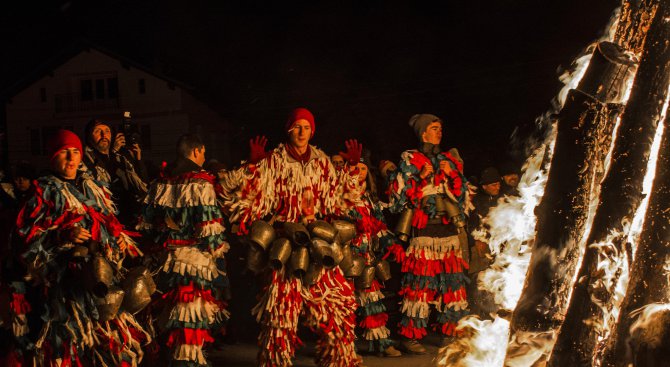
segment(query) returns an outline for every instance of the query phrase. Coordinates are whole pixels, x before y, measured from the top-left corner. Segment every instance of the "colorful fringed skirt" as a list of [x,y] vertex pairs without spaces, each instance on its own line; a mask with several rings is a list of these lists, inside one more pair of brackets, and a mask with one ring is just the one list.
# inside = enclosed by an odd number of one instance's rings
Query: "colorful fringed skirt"
[[469,265],[463,258],[458,236],[447,237],[413,237],[401,261],[402,265],[402,277],[400,294],[403,298],[401,308],[403,315],[399,327],[399,332],[402,336],[412,339],[420,339],[427,335],[427,329],[431,312],[431,304],[437,312],[434,329],[447,336],[456,335],[455,328],[459,320],[468,314],[468,306],[466,292],[466,286],[469,280],[466,273]]

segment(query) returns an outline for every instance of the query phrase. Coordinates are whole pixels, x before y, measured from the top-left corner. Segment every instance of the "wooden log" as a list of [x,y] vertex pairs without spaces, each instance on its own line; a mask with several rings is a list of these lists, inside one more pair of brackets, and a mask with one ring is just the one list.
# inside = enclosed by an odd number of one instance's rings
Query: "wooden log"
[[[604,354],[603,366],[627,366],[631,363],[635,363],[636,356],[630,353],[629,347],[637,348],[642,346],[629,345],[630,327],[634,320],[630,315],[634,311],[646,305],[654,303],[670,303],[670,283],[668,266],[670,265],[670,174],[670,124],[666,117],[663,136],[656,169],[656,173],[643,228],[637,250],[636,257],[631,270],[629,283],[624,300],[622,304],[615,333],[612,337]],[[663,361],[658,360],[656,366],[667,365],[669,362],[666,354]]]
[[[640,203],[644,176],[646,172],[649,153],[670,81],[670,24],[667,20],[669,7],[666,1],[658,11],[647,36],[647,42],[626,109],[623,115],[616,140],[609,172],[602,185],[600,201],[587,244],[593,244],[606,241],[610,233],[623,233],[612,242],[614,249],[619,252],[626,251],[623,247],[624,237],[624,219],[631,220]],[[603,324],[603,314],[599,307],[592,302],[592,297],[598,299],[600,304],[611,305],[612,289],[597,295],[590,286],[601,276],[596,269],[600,248],[587,248],[567,313],[549,363],[550,366],[590,366],[599,359],[603,347],[597,343],[602,333],[599,326]]]
[[614,41],[625,49],[629,50],[638,55],[642,52],[647,33],[660,1],[658,0],[625,0],[622,5],[617,27],[614,37]]
[[524,289],[520,300],[514,312],[512,320],[512,330],[535,331],[547,331],[556,327],[556,315],[562,301],[557,296],[557,290],[563,286],[563,280],[572,276],[564,274],[565,268],[563,263],[559,270],[555,263],[557,254],[562,253],[566,254],[563,261],[574,262],[578,259],[577,246],[581,238],[587,217],[591,186],[597,164],[593,164],[591,150],[598,126],[604,120],[611,122],[609,118],[602,118],[611,114],[607,107],[590,96],[577,90],[571,90],[558,120],[555,148],[544,196],[536,211],[538,219],[537,228],[538,232]]
[[[603,366],[624,366],[635,362],[636,356],[628,354],[628,341],[632,320],[630,316],[631,312],[645,305],[657,302],[666,303],[670,302],[670,286],[668,276],[668,264],[670,264],[670,186],[670,122],[667,116],[669,108],[666,112],[666,118],[664,122],[664,132],[660,148],[653,186],[636,256],[632,267],[629,283],[619,316],[616,330],[604,354]],[[657,67],[655,71],[659,73],[664,72],[665,78],[659,77],[655,84],[665,85],[666,91],[670,83],[670,5],[667,1],[661,3],[649,32],[647,42],[653,42],[644,49],[648,58],[657,58]],[[667,354],[664,361],[657,361],[659,366],[668,364]]]

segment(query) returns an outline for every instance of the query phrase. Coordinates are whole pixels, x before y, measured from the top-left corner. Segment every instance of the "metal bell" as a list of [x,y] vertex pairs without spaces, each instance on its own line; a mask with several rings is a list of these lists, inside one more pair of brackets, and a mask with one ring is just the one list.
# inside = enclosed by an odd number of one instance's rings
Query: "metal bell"
[[365,267],[365,259],[358,255],[354,254],[350,267],[342,269],[346,277],[357,277],[362,274]]
[[72,256],[76,258],[83,258],[89,255],[89,251],[88,247],[83,246],[79,245],[75,245],[72,250]]
[[310,232],[312,238],[317,237],[326,241],[326,242],[330,242],[334,241],[337,234],[337,230],[331,225],[325,221],[321,220],[316,220],[308,225],[308,229]]
[[304,225],[298,223],[284,222],[283,228],[286,233],[287,237],[293,241],[296,245],[303,246],[309,246],[310,242],[310,236],[307,230]]
[[317,262],[329,269],[335,267],[336,264],[333,255],[333,249],[331,245],[323,239],[319,238],[312,238],[311,241],[310,252]]
[[310,263],[303,279],[303,283],[308,285],[312,285],[316,284],[321,277],[321,272],[322,274],[323,267],[319,264],[313,262],[311,263]]
[[125,296],[122,303],[123,309],[130,313],[134,314],[140,311],[148,305],[151,301],[151,294],[149,286],[146,281],[144,276],[141,274],[132,278],[126,278],[123,283],[123,285]]
[[290,260],[291,270],[294,276],[299,277],[303,277],[306,273],[308,269],[309,265],[309,250],[305,247],[300,247],[293,250],[291,254]]
[[115,318],[123,302],[124,295],[124,291],[116,286],[111,286],[104,297],[96,298],[95,302],[98,313],[98,322],[105,322]]
[[370,288],[374,279],[375,275],[375,267],[371,266],[366,266],[363,270],[362,274],[355,279],[355,284],[356,288],[360,290]]
[[[146,284],[150,294],[153,294],[156,290],[156,285],[154,281],[151,273],[147,267],[143,266],[138,266],[129,270],[127,274],[125,279],[131,279],[137,277],[142,277]],[[124,288],[125,290],[125,285]]]
[[443,195],[438,194],[434,196],[435,200],[435,210],[437,215],[441,216],[446,215],[447,211],[445,200],[449,200]]
[[334,241],[329,244],[331,248],[331,252],[333,257],[334,262],[334,266],[336,266],[340,264],[343,259],[344,255],[343,250],[342,252],[342,247],[338,242]]
[[334,220],[332,224],[337,231],[340,243],[345,244],[352,240],[356,235],[356,228],[355,224],[347,221],[341,220]]
[[382,282],[388,281],[392,277],[391,273],[390,264],[385,260],[380,260],[375,266],[375,275],[378,280]]
[[339,264],[340,267],[343,271],[351,267],[353,263],[353,254],[350,246],[342,246],[342,259]]
[[446,214],[457,229],[464,228],[466,224],[465,220],[465,216],[461,214],[461,211],[457,204],[451,200],[445,197],[443,201],[444,203]]
[[252,223],[249,234],[248,238],[250,242],[258,247],[263,250],[267,250],[272,243],[276,237],[275,229],[267,222],[261,220],[257,220]]
[[269,253],[269,264],[271,268],[275,270],[279,270],[283,268],[284,264],[288,261],[291,255],[291,243],[289,239],[283,237],[275,240],[273,243]]
[[249,246],[247,254],[247,269],[248,269],[255,274],[258,274],[263,271],[266,265],[267,254],[263,251],[254,246]]
[[114,271],[112,267],[106,259],[99,255],[92,257],[89,266],[92,275],[89,286],[94,295],[101,298],[106,296],[110,288],[114,282]]
[[408,241],[411,234],[411,227],[413,215],[413,210],[407,207],[402,213],[398,220],[395,231],[399,239],[404,242]]

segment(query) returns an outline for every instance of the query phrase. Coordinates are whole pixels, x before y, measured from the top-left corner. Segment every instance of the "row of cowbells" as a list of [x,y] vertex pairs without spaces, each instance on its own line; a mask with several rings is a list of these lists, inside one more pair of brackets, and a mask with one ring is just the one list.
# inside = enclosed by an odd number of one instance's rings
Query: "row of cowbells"
[[255,273],[259,273],[268,267],[276,271],[285,270],[309,285],[313,285],[317,282],[322,269],[331,269],[339,265],[346,277],[353,278],[357,289],[365,289],[370,287],[375,277],[381,281],[386,281],[391,278],[390,265],[386,260],[377,261],[374,265],[367,265],[364,258],[353,253],[351,246],[351,241],[356,235],[356,228],[354,224],[343,220],[336,220],[331,223],[321,220],[314,221],[306,227],[299,223],[285,222],[276,229],[267,222],[259,220],[252,223],[248,238],[249,246],[247,258],[247,268]]
[[156,285],[149,270],[143,266],[139,266],[132,269],[125,275],[120,287],[115,284],[115,271],[109,262],[100,255],[94,255],[87,261],[82,269],[91,275],[85,278],[85,286],[95,297],[95,303],[99,315],[98,320],[102,322],[108,321],[116,317],[120,310],[135,314],[145,308],[151,301],[151,296],[156,290]]

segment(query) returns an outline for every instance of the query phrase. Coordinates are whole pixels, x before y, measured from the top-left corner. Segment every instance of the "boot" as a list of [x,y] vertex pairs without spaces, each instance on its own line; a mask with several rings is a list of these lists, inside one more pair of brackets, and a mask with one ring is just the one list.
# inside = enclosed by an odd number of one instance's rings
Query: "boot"
[[420,344],[418,340],[414,339],[405,339],[401,341],[400,345],[403,350],[408,353],[413,354],[424,354],[427,352],[425,348]]
[[398,357],[402,356],[402,353],[397,349],[393,346],[392,345],[388,347],[383,351],[378,353],[379,358],[380,357]]

